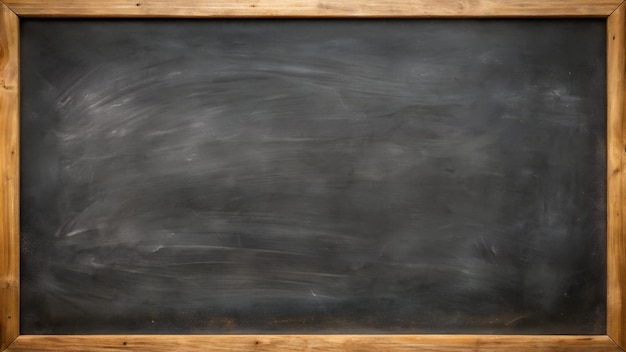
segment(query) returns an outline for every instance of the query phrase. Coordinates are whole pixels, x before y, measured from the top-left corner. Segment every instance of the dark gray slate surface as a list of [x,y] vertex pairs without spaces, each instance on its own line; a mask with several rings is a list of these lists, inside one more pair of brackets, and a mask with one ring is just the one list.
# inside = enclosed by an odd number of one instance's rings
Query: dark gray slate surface
[[48,20],[26,19],[22,22],[22,333],[378,333],[605,333],[605,26],[600,20]]

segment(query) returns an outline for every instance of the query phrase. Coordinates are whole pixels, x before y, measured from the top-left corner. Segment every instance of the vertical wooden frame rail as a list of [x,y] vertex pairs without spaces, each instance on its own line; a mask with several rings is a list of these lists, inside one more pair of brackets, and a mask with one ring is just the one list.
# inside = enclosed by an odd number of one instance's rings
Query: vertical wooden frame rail
[[19,50],[18,17],[4,5],[0,3],[0,350],[4,349],[13,340],[19,335],[19,265],[19,162],[18,147],[19,133],[18,125],[19,117],[19,67]]
[[626,226],[624,214],[626,203],[624,199],[626,188],[626,173],[624,167],[626,160],[626,125],[624,121],[626,94],[625,76],[626,72],[626,4],[622,3],[608,18],[607,23],[607,96],[608,100],[607,119],[607,187],[608,191],[607,200],[607,227],[608,231],[607,244],[607,333],[622,349],[626,349],[626,238],[624,230]]
[[[624,121],[626,97],[626,4],[621,0],[386,0],[375,1],[355,0],[176,0],[0,0],[0,351],[161,351],[181,350],[188,351],[245,351],[288,350],[311,351],[513,351],[539,350],[560,351],[624,351],[626,347],[626,217],[622,215],[626,209],[626,125]],[[86,335],[71,335],[53,336],[19,334],[19,48],[19,21],[20,17],[342,17],[466,18],[505,17],[598,17],[607,19],[607,307],[607,334],[598,336],[504,335]]]

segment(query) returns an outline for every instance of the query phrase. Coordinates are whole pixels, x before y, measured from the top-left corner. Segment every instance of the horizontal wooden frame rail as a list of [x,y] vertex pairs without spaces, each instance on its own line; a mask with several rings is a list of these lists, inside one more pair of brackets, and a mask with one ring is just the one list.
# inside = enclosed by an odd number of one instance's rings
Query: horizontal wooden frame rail
[[2,0],[6,5],[19,16],[92,17],[112,16],[131,17],[252,17],[384,17],[508,17],[531,16],[535,17],[558,16],[582,16],[605,17],[612,13],[622,1],[618,0],[458,0],[387,0],[377,1],[355,0],[169,0],[104,0],[100,1],[62,0]]
[[[173,350],[250,351],[284,350],[317,351],[518,351],[534,350],[555,351],[624,351],[626,346],[626,217],[622,215],[626,209],[626,171],[626,125],[624,121],[626,98],[626,5],[622,0],[342,0],[42,0],[0,0],[0,351],[169,351]],[[19,41],[19,17],[197,17],[202,18],[267,17],[418,18],[598,17],[607,19],[607,334],[599,336],[515,335],[65,335],[61,336],[19,335]]]

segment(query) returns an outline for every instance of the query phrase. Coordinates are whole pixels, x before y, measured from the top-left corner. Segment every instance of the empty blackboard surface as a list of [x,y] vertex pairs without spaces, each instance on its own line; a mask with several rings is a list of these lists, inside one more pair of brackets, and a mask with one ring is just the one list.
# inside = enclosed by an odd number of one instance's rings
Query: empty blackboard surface
[[26,334],[133,333],[434,333],[604,334],[605,330],[605,178],[606,150],[605,24],[600,20],[53,20],[25,19],[21,25],[22,118],[21,123],[21,332]]

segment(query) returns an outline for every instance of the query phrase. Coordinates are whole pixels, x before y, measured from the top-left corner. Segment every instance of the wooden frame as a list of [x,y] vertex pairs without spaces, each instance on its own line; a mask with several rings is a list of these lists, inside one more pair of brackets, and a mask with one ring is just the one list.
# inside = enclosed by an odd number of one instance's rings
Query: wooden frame
[[[137,351],[183,350],[188,351],[210,350],[215,351],[271,350],[332,351],[513,351],[532,350],[567,351],[624,351],[626,347],[626,216],[622,216],[626,208],[626,126],[624,122],[626,98],[626,5],[623,0],[382,0],[375,1],[357,0],[54,0],[0,0],[0,351],[109,351],[114,350]],[[153,335],[74,335],[66,336],[20,335],[19,328],[19,38],[19,17],[43,17],[411,17],[601,17],[607,20],[607,239],[607,334],[599,336],[433,335]]]

